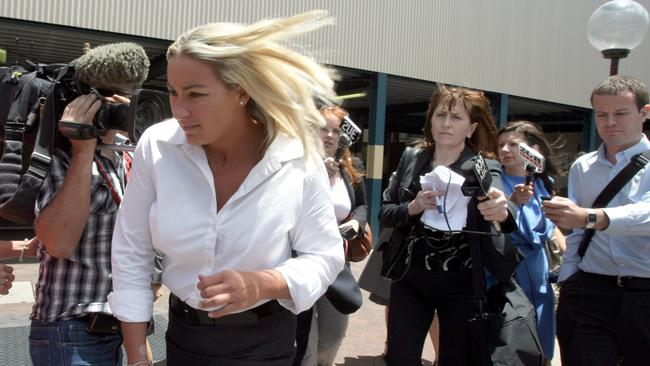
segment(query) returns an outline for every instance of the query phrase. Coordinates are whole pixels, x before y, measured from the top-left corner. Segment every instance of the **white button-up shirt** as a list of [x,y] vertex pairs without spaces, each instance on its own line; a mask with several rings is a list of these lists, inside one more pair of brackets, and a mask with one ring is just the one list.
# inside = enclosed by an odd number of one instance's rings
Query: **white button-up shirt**
[[[650,278],[650,176],[649,172],[650,166],[646,165],[614,197],[604,210],[610,222],[606,230],[596,231],[582,261],[577,252],[584,230],[575,228],[567,238],[567,248],[559,276],[559,281],[565,280],[580,269],[586,272],[616,276],[629,276]],[[606,157],[604,144],[598,150],[579,157],[573,164],[569,172],[568,192],[569,198],[581,207],[591,207],[596,198],[605,187],[631,160],[632,156],[650,149],[650,142],[644,135],[638,144],[616,154],[616,164],[612,164]]]
[[[321,296],[340,271],[344,262],[343,247],[329,193],[329,183],[324,165],[306,160],[301,142],[280,134],[270,145],[261,161],[256,164],[239,188],[218,212],[216,204],[215,184],[203,147],[188,144],[182,131],[174,119],[151,126],[139,141],[134,157],[130,180],[117,218],[112,245],[113,292],[108,296],[111,309],[120,320],[130,322],[147,322],[152,314],[152,293],[150,287],[155,249],[163,255],[163,283],[178,297],[198,310],[202,298],[197,287],[199,273],[207,275],[231,269],[246,271],[273,269],[279,271],[287,282],[291,300],[278,300],[283,306],[296,313],[306,310]],[[299,254],[291,259],[292,248]]]

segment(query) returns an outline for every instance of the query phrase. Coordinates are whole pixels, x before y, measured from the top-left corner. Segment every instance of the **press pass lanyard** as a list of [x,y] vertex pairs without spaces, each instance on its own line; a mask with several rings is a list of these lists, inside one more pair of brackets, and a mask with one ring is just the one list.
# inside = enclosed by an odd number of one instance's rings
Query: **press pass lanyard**
[[115,203],[119,206],[121,202],[121,197],[117,192],[114,185],[113,185],[112,181],[106,171],[105,171],[96,155],[94,159],[98,170],[104,181],[108,187],[110,191],[112,197]]

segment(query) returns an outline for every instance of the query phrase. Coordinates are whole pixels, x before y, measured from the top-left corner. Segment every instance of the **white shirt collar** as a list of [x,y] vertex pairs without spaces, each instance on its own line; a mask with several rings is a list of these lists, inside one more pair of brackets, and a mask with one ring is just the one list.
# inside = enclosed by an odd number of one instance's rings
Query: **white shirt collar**
[[[262,160],[268,160],[268,163],[282,163],[294,159],[301,158],[304,154],[304,148],[301,142],[297,139],[289,136],[283,133],[279,133],[269,147]],[[166,141],[172,144],[178,145],[182,145],[184,150],[193,150],[200,147],[188,144],[184,133],[175,119],[169,119],[160,123],[166,125],[156,133],[158,138],[162,141]]]
[[[650,150],[650,141],[645,134],[642,134],[640,141],[636,144],[624,150],[619,152],[615,155],[617,163],[620,162],[627,162],[631,161],[632,157],[640,153]],[[607,161],[611,165],[609,161],[606,156],[605,144],[603,142],[599,147],[597,152],[597,156],[598,160],[602,162]]]

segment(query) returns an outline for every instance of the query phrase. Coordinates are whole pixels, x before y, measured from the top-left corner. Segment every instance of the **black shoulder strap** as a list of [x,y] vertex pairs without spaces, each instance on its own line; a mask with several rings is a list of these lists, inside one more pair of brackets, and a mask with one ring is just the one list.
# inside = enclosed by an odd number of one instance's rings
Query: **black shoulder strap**
[[0,162],[0,182],[2,186],[0,193],[0,216],[13,222],[21,224],[27,224],[32,222],[34,217],[34,205],[42,183],[49,172],[51,162],[52,146],[57,123],[56,104],[57,103],[55,90],[59,82],[71,68],[69,64],[60,68],[57,75],[54,79],[46,92],[47,96],[37,101],[39,116],[39,121],[35,144],[29,161],[29,165],[26,171],[22,173],[23,149],[22,139],[15,141],[5,139],[4,153]]
[[[476,233],[471,232],[466,234],[470,249],[470,253],[472,265],[473,287],[473,296],[481,308],[484,303],[486,298],[486,285],[481,250],[481,241],[479,235]],[[478,226],[478,217],[479,213],[476,207],[476,202],[471,202],[476,200],[476,197],[472,197],[470,202],[468,204],[467,220],[467,224],[470,228]],[[481,312],[484,310],[480,308]]]
[[[627,166],[618,173],[601,192],[595,200],[591,208],[604,208],[622,188],[624,186],[642,169],[650,162],[650,150],[643,153],[635,155]],[[581,258],[585,255],[587,249],[595,233],[595,229],[586,229],[578,249],[578,253]]]

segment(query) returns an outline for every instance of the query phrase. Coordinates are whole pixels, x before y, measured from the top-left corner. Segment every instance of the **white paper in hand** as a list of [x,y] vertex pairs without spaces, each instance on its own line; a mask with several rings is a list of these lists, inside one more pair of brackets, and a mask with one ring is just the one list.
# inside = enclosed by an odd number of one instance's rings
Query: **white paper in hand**
[[[424,211],[421,217],[421,221],[425,224],[433,228],[446,231],[448,230],[457,231],[461,230],[465,226],[467,215],[467,205],[470,199],[462,194],[461,187],[465,179],[459,174],[444,166],[437,166],[434,170],[419,178],[423,191],[447,191],[446,196],[441,196],[438,200],[439,205],[438,209],[446,213],[449,224],[448,226],[444,216],[437,209],[429,209]],[[449,183],[449,189],[446,188]]]

